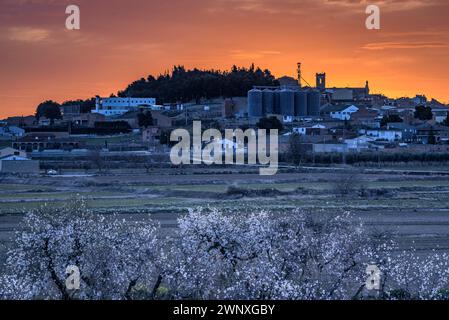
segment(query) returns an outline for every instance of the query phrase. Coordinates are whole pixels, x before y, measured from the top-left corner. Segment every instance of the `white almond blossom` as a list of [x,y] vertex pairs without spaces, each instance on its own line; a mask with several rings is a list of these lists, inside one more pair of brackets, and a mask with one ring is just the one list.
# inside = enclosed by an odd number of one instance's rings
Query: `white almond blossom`
[[[178,231],[169,237],[150,219],[139,222],[124,221],[117,216],[105,216],[90,212],[83,201],[75,201],[59,209],[44,207],[25,216],[26,229],[18,234],[14,247],[9,253],[5,273],[0,278],[0,298],[7,299],[232,299],[240,300],[317,299],[449,299],[449,258],[447,254],[436,252],[428,257],[413,250],[399,254],[391,238],[384,234],[376,235],[367,231],[348,214],[338,215],[319,213],[309,214],[299,211],[282,214],[272,214],[254,209],[252,214],[237,212],[222,212],[216,209],[197,209],[180,218]],[[366,267],[373,264],[379,267],[381,274],[380,291],[368,291],[365,285],[367,278]],[[68,290],[65,284],[67,265],[80,268],[80,290]]]
[[[56,209],[45,206],[34,212],[27,214],[24,220],[26,224],[25,230],[18,235],[13,249],[8,253],[7,266],[8,273],[3,280],[3,296],[10,299],[131,299],[138,286],[149,284],[148,278],[153,277],[157,271],[158,245],[156,238],[156,226],[152,223],[130,223],[110,217],[106,217],[94,214],[87,209],[84,201],[75,201],[60,209]],[[72,265],[78,267],[81,275],[80,290],[70,292],[66,287],[66,268]]]

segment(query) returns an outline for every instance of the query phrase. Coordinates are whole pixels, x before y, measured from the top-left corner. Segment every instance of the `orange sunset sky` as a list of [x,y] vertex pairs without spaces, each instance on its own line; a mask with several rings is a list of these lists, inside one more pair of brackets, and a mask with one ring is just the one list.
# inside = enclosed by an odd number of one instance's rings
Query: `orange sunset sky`
[[[253,62],[260,67],[270,69],[276,76],[295,75],[296,62],[302,62],[304,77],[313,85],[315,72],[327,72],[328,86],[364,86],[365,80],[369,80],[372,92],[386,94],[392,97],[413,96],[419,93],[449,104],[449,0],[391,0],[375,1],[351,0],[119,0],[0,0],[0,117],[32,114],[40,101],[51,99],[61,102],[71,99],[89,98],[95,95],[109,95],[125,88],[128,83],[151,74],[155,75],[169,69],[175,64],[182,64],[188,67],[228,69],[234,64],[247,66]],[[70,31],[65,28],[65,7],[70,4],[77,4],[81,11],[81,31]],[[365,29],[365,9],[368,4],[378,4],[381,10],[381,30],[375,31]]]

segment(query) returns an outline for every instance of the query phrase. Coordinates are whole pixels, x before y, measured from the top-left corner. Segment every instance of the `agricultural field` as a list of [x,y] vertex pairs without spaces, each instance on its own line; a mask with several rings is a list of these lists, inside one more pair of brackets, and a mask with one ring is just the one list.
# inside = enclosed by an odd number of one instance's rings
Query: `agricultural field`
[[327,170],[330,168],[283,169],[274,177],[259,176],[256,170],[250,168],[237,171],[210,168],[192,169],[158,169],[148,173],[143,170],[109,172],[104,174],[84,175],[73,173],[66,176],[14,177],[3,177],[0,181],[0,258],[4,261],[6,249],[10,246],[14,232],[22,228],[22,218],[26,212],[33,210],[44,204],[57,207],[75,198],[84,198],[92,210],[98,214],[115,215],[121,218],[134,220],[151,218],[157,220],[167,232],[177,227],[177,219],[191,208],[204,207],[214,207],[233,214],[262,210],[281,215],[287,212],[302,210],[310,214],[320,213],[335,214],[350,212],[353,218],[361,221],[374,232],[387,232],[392,234],[403,249],[414,247],[424,252],[436,250],[449,252],[449,170],[431,174],[427,171],[412,173],[398,169],[388,173],[380,170],[345,167],[338,170]]

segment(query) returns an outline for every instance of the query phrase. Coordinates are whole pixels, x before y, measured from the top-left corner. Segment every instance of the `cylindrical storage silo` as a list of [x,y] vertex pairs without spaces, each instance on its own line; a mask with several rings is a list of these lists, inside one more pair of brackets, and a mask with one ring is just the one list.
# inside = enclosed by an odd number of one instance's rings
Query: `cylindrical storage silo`
[[265,115],[268,114],[273,114],[274,112],[274,93],[273,91],[269,89],[265,89],[263,92],[263,112]]
[[255,89],[251,89],[253,90],[248,91],[248,113],[249,117],[262,117],[263,115],[263,94],[261,90]]
[[276,114],[281,114],[280,99],[280,90],[275,90],[274,93],[274,100],[273,113]]
[[308,116],[319,116],[320,114],[320,92],[316,90],[310,90],[307,94],[308,114]]
[[282,89],[280,92],[280,102],[281,114],[285,116],[294,116],[295,104],[295,93],[293,90],[287,89]]
[[296,116],[302,117],[307,116],[308,111],[307,104],[308,97],[307,99],[307,92],[305,91],[300,90],[295,92],[295,116]]

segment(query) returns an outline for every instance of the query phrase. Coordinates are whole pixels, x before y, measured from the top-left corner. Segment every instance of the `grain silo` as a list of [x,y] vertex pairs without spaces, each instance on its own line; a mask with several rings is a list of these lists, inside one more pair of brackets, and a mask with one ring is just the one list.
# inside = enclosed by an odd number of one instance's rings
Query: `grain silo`
[[263,115],[263,94],[261,90],[255,89],[251,89],[253,90],[248,91],[248,113],[249,117],[262,117]]
[[319,116],[320,114],[320,92],[316,90],[309,90],[307,94],[307,104],[308,116]]
[[273,114],[274,112],[274,93],[273,91],[269,89],[265,89],[263,92],[263,113],[266,114]]
[[295,116],[297,116],[302,117],[307,116],[308,111],[307,104],[308,99],[307,96],[307,92],[302,90],[300,90],[295,92]]
[[295,91],[294,91],[290,89],[282,89],[280,92],[280,110],[282,115],[287,116],[292,116],[294,115],[295,105]]
[[275,90],[274,92],[274,96],[273,113],[275,114],[279,114],[281,113],[280,102],[280,90]]

